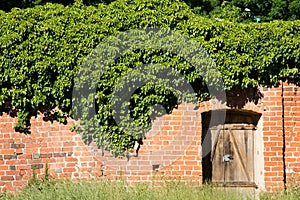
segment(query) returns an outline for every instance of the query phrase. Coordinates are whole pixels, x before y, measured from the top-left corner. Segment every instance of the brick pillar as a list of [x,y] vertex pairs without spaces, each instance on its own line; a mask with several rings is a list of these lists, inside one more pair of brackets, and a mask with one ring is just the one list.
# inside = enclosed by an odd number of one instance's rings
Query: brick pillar
[[266,190],[271,191],[275,191],[282,190],[284,186],[283,181],[284,170],[283,161],[283,133],[282,126],[283,128],[282,107],[282,87],[262,88],[264,109],[263,116],[263,120],[264,158],[264,166],[265,184]]
[[286,171],[287,175],[287,179],[288,187],[291,182],[295,180],[299,180],[300,176],[300,94],[299,87],[292,84],[285,83],[283,88],[284,106],[284,127],[286,144],[285,153]]

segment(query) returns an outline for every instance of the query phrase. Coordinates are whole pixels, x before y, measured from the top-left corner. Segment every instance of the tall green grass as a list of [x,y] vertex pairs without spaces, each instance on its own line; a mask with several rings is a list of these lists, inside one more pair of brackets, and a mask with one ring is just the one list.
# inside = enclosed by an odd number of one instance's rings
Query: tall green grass
[[299,181],[292,181],[288,186],[288,188],[286,192],[279,192],[275,194],[273,193],[262,193],[260,196],[260,200],[300,200],[300,185]]
[[[91,200],[95,199],[112,200],[142,200],[146,199],[157,200],[216,200],[229,200],[252,199],[258,199],[258,196],[255,197],[250,195],[246,195],[245,192],[239,192],[238,190],[215,188],[209,185],[195,186],[191,184],[183,183],[179,181],[165,182],[160,186],[155,186],[152,184],[138,183],[134,186],[128,186],[125,182],[95,181],[82,181],[51,181],[34,183],[29,185],[17,194],[12,194],[6,193],[0,194],[0,199],[18,199],[23,200],[27,199],[34,200],[55,199],[59,200],[61,199],[66,200],[70,199]],[[300,191],[296,188],[282,194],[273,194],[263,193],[260,195],[260,199],[265,200],[296,200],[300,199]]]
[[22,200],[29,199],[36,200],[49,199],[65,199],[63,200],[74,199],[90,200],[94,199],[113,200],[142,200],[147,199],[156,200],[180,200],[184,199],[193,200],[240,200],[243,196],[243,194],[217,189],[207,185],[201,187],[179,182],[175,182],[165,183],[161,186],[154,186],[151,184],[145,184],[139,183],[134,186],[128,186],[123,182],[86,181],[77,181],[75,182],[68,181],[64,182],[55,182],[50,184],[46,183],[31,185],[27,187],[19,193],[15,195],[9,194],[3,194],[2,199],[18,199]]

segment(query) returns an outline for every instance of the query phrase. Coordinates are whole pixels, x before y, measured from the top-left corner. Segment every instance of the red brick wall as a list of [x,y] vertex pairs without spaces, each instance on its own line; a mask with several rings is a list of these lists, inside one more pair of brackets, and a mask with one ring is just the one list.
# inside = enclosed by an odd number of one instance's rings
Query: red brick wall
[[287,175],[288,179],[293,178],[300,179],[300,92],[300,88],[292,85],[284,86],[284,122],[286,141],[286,161]]
[[57,122],[45,122],[42,115],[31,119],[31,134],[26,135],[21,133],[15,132],[13,128],[16,123],[17,119],[11,117],[5,113],[2,113],[0,120],[0,192],[7,190],[12,191],[16,191],[17,189],[26,185],[32,176],[32,171],[33,167],[41,179],[47,162],[52,176],[58,178],[88,178],[99,175],[101,164],[92,154],[82,141],[80,136],[70,131],[73,121],[69,119],[68,124],[64,125]]
[[263,88],[262,90],[264,97],[263,101],[264,101],[263,125],[264,139],[264,170],[266,190],[272,190],[270,191],[282,189],[284,185],[283,184],[283,170],[284,172],[283,163],[283,151],[282,117],[282,106],[281,87],[277,88]]
[[[197,184],[202,184],[201,149],[201,113],[214,109],[241,109],[250,110],[262,114],[258,129],[262,135],[261,144],[256,152],[261,161],[255,164],[261,167],[257,172],[258,176],[263,176],[262,180],[258,180],[259,188],[271,191],[282,190],[284,185],[283,138],[283,116],[284,118],[284,131],[286,142],[285,159],[287,182],[300,176],[300,96],[299,87],[284,83],[283,92],[281,87],[273,88],[261,88],[262,98],[257,101],[253,100],[252,91],[250,95],[228,95],[228,105],[213,100],[199,104],[200,108],[196,111],[194,105],[184,103],[174,110],[172,114],[160,117],[153,122],[152,130],[146,135],[146,139],[140,149],[138,157],[131,157],[128,162],[126,158],[121,159],[113,158],[107,151],[102,157],[102,152],[92,146],[88,147],[82,141],[80,136],[69,130],[74,122],[68,118],[68,124],[64,125],[57,122],[45,122],[42,114],[31,118],[31,134],[27,135],[15,132],[13,128],[16,122],[16,118],[11,117],[4,113],[0,117],[0,191],[8,190],[14,191],[27,184],[32,174],[32,167],[34,166],[38,175],[42,178],[46,163],[48,163],[52,176],[59,178],[70,178],[74,179],[103,177],[107,179],[123,179],[129,182],[142,181],[157,181],[175,179],[187,179]],[[159,164],[158,170],[153,170],[153,165]]]
[[300,175],[300,96],[299,87],[292,84],[285,83],[278,88],[263,88],[262,91],[264,95],[263,102],[265,110],[263,114],[264,150],[265,178],[266,189],[272,191],[281,190],[284,186],[284,179],[283,136],[284,133],[285,137],[285,160],[287,181],[287,187],[294,180],[299,179]]
[[[138,157],[131,157],[128,162],[126,158],[120,159],[111,157],[107,151],[104,156],[99,155],[98,157],[103,162],[104,168],[104,175],[110,179],[115,179],[121,172],[126,182],[143,181],[152,182],[154,179],[157,182],[165,180],[186,179],[198,184],[202,184],[201,147],[201,125],[200,115],[194,109],[196,105],[183,103],[176,108],[171,115],[165,115],[156,119],[153,123],[152,129],[146,135],[146,139],[140,149]],[[153,165],[156,165],[159,164],[159,170],[153,170]]]

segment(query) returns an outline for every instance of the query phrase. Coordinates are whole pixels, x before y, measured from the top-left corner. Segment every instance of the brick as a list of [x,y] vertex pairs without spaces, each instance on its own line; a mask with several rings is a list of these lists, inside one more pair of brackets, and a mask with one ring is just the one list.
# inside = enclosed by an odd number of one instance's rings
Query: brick
[[15,154],[19,155],[23,154],[23,149],[16,149],[15,152]]
[[[64,173],[69,172],[75,172],[77,170],[74,168],[64,168],[63,171]],[[84,169],[84,171],[85,171],[85,170]]]
[[66,163],[66,167],[75,167],[76,165],[76,163],[68,163],[70,162]]
[[278,166],[279,164],[279,162],[272,161],[272,162],[265,161],[265,166]]
[[192,171],[193,170],[193,166],[180,166],[180,170],[187,171]]
[[0,150],[1,154],[14,154],[14,150],[12,149],[2,149]]
[[279,174],[276,172],[265,172],[265,176],[268,177],[275,177]]
[[31,169],[38,170],[36,169],[41,169],[45,166],[42,164],[32,164],[31,167]]
[[271,126],[276,127],[276,122],[265,122],[264,121],[263,126],[266,126],[273,127]]
[[56,158],[52,157],[50,158],[43,158],[41,159],[41,163],[56,163],[57,162]]
[[57,173],[62,173],[62,168],[56,168],[55,171]]
[[0,166],[0,171],[4,171],[8,170],[8,166],[6,165],[2,166]]
[[36,153],[34,154],[32,154],[32,159],[39,159],[40,158],[40,154]]
[[17,154],[13,154],[11,155],[4,155],[4,159],[10,160],[11,159],[17,159],[18,155],[17,157]]
[[13,160],[7,160],[5,163],[8,165],[15,165],[20,164],[20,161],[16,159],[11,159]]
[[50,158],[54,155],[51,153],[41,153],[40,156],[40,158]]
[[25,148],[25,144],[21,143],[19,144],[13,143],[12,145],[11,143],[11,148],[19,149],[20,148]]
[[14,179],[14,177],[12,176],[2,176],[1,179],[3,181],[13,181]]
[[184,161],[185,165],[194,166],[198,165],[198,162],[196,161]]
[[40,149],[40,153],[50,153],[54,152],[54,148],[50,148],[48,147],[46,148],[42,148]]
[[283,158],[281,157],[271,157],[271,161],[282,161]]
[[67,154],[65,153],[53,153],[53,156],[56,157],[66,157]]
[[66,162],[78,162],[78,159],[73,157],[66,157],[65,161],[66,159]]
[[73,147],[63,147],[62,150],[64,152],[73,152]]
[[8,176],[11,175],[16,176],[14,175],[19,175],[19,172],[16,170],[9,170],[11,171],[6,171],[6,173],[4,173]]
[[65,147],[69,147],[76,146],[76,143],[74,142],[63,142],[63,146]]
[[277,156],[278,154],[278,152],[265,151],[264,154],[264,156]]
[[[13,182],[13,184],[14,187],[20,187],[18,188],[25,186],[26,184],[26,182],[22,181],[17,181]],[[15,180],[19,180],[21,179],[17,179]]]
[[14,165],[10,165],[9,168],[9,170],[16,170],[16,166]]
[[16,168],[16,170],[26,170],[30,169],[30,166],[26,165],[17,165]]

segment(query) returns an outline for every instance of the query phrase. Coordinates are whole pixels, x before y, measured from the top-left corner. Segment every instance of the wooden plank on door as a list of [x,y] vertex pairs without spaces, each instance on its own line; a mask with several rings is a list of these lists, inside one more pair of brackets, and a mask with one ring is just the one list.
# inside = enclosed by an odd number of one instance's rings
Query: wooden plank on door
[[212,147],[212,155],[211,160],[212,158],[212,182],[217,182],[224,181],[224,172],[223,153],[223,148],[224,150],[223,143],[224,139],[223,130],[219,129],[214,129],[216,130],[211,129],[212,137],[212,141],[215,141],[213,146]]
[[[223,130],[212,130],[212,140],[218,139],[217,140],[212,148],[212,182],[222,182],[226,183],[235,182],[247,182],[252,183],[254,180],[254,162],[253,139],[254,139],[252,130],[245,130],[239,129],[235,130],[229,129],[225,129]],[[228,155],[232,158],[229,162],[224,162],[224,156]]]

